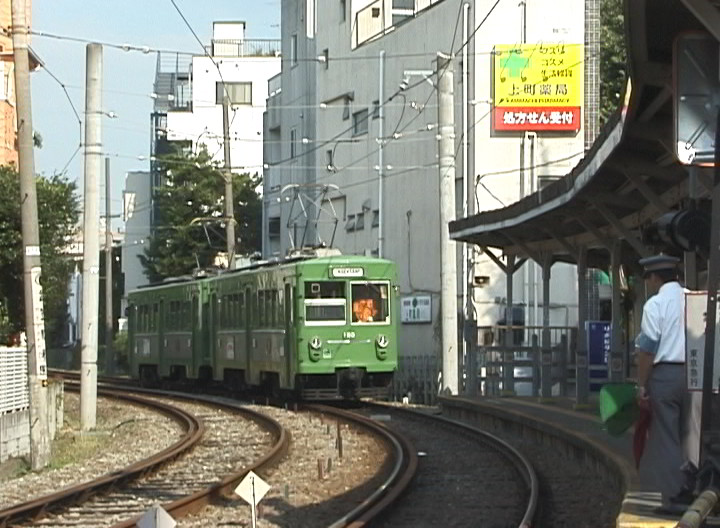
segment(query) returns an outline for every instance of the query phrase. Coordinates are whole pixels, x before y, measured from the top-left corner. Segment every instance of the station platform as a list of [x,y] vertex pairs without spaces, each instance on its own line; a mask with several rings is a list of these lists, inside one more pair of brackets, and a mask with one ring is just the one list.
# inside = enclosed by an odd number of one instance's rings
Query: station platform
[[[443,408],[454,405],[483,407],[489,412],[494,411],[512,415],[514,420],[554,429],[559,436],[573,435],[585,441],[593,450],[602,452],[609,466],[615,467],[620,481],[624,483],[626,491],[617,519],[616,528],[675,528],[681,516],[664,515],[654,511],[661,506],[660,493],[653,491],[649,483],[644,480],[642,472],[637,472],[632,452],[632,429],[620,436],[611,436],[604,428],[600,419],[596,394],[592,395],[589,405],[577,410],[574,399],[561,397],[542,400],[532,397],[480,397],[472,399],[463,397],[441,398]],[[707,522],[706,526],[720,526],[720,520],[712,519]]]

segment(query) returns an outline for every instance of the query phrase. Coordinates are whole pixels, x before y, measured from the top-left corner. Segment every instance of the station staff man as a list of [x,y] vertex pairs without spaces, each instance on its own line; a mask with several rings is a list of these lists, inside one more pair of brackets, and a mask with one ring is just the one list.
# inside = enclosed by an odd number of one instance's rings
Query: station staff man
[[650,477],[654,488],[660,490],[662,497],[662,509],[674,513],[682,512],[693,499],[686,471],[688,464],[688,446],[699,442],[699,438],[691,438],[688,428],[690,398],[687,389],[685,363],[685,290],[678,281],[678,269],[679,259],[668,255],[657,255],[640,260],[649,293],[657,292],[647,300],[643,308],[641,331],[635,342],[638,388],[637,398],[639,405],[651,408],[651,423],[646,447],[641,464],[641,471]]

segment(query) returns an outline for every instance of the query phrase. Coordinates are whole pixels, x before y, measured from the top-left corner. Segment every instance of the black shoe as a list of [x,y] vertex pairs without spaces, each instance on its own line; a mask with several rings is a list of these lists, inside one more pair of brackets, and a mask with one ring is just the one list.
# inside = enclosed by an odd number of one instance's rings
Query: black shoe
[[683,489],[682,491],[675,496],[670,498],[669,501],[671,503],[679,504],[688,506],[692,504],[696,498],[695,494],[691,491],[687,489]]

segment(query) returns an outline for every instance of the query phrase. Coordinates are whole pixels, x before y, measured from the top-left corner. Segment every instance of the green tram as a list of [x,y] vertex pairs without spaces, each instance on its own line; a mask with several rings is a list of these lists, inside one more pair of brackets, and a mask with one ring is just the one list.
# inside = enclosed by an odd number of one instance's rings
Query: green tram
[[333,255],[313,258],[299,258],[272,264],[265,263],[201,278],[179,278],[135,290],[128,295],[128,312],[131,376],[152,385],[166,379],[176,381],[184,380],[217,381],[236,389],[260,387],[269,395],[292,391],[305,399],[327,399],[361,397],[385,397],[397,365],[397,326],[399,322],[395,263],[387,260],[367,257]]

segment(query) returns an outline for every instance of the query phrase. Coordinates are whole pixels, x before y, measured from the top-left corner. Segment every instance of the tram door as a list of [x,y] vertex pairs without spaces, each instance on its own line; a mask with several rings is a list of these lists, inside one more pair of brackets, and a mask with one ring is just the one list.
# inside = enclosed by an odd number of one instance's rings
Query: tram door
[[252,329],[252,321],[256,314],[256,304],[252,302],[251,291],[250,287],[246,287],[245,292],[245,346],[246,354],[245,379],[248,384],[252,384],[254,379],[251,369],[253,354],[253,349],[252,344],[253,340]]
[[284,286],[284,322],[285,320],[284,344],[285,366],[287,374],[287,387],[293,387],[293,362],[294,352],[293,348],[294,340],[294,321],[293,304],[294,302],[292,284],[287,281]]

